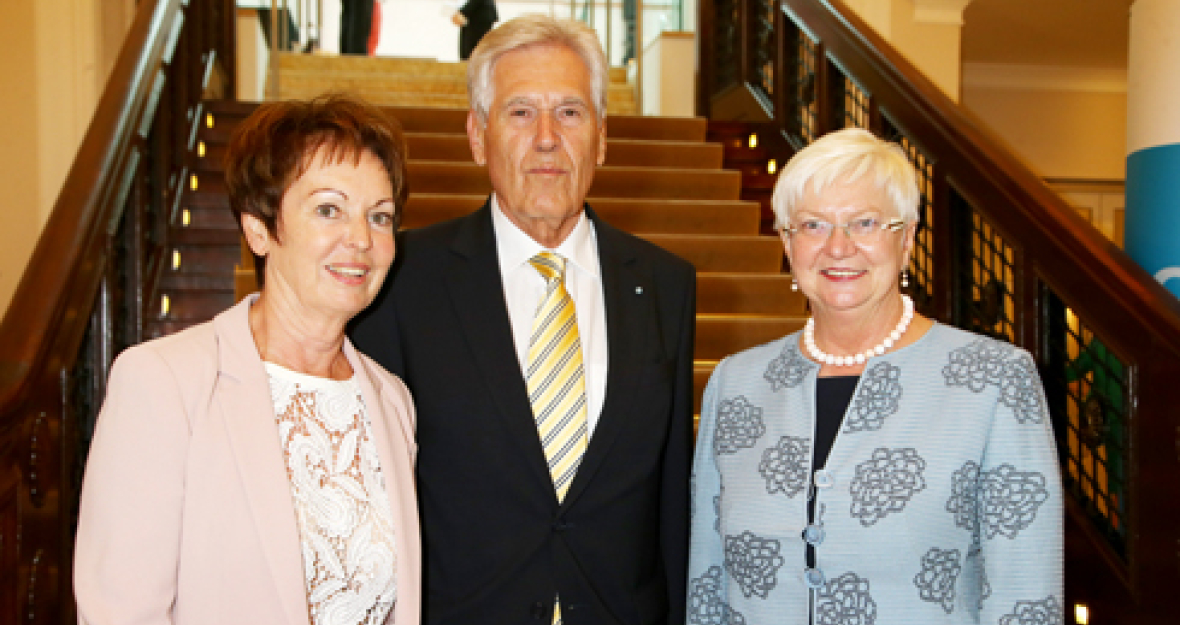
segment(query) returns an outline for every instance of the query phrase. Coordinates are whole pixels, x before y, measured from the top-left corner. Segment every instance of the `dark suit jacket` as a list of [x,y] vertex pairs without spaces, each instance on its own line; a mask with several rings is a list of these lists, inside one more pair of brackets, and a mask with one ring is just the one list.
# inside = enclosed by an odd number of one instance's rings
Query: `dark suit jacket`
[[660,624],[680,625],[684,620],[692,401],[692,355],[696,281],[691,265],[668,252],[607,225],[587,209],[597,233],[608,337],[609,367],[605,403],[578,472],[564,501],[559,506],[541,446],[514,347],[502,286],[489,205],[471,215],[403,235],[397,268],[382,294],[358,322],[353,334],[357,346],[406,380],[418,409],[418,482],[426,562],[424,622],[432,625],[551,622],[553,598],[560,592],[565,622],[571,625]]
[[461,60],[467,60],[476,46],[485,34],[492,29],[493,25],[498,21],[498,11],[494,0],[467,0],[458,10],[467,20],[467,24],[460,29],[460,41],[459,54]]

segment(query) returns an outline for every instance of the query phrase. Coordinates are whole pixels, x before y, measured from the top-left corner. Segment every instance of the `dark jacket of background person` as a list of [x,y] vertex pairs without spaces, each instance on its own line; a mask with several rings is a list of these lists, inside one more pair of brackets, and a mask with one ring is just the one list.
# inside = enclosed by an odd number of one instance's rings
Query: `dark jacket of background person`
[[372,30],[372,25],[375,0],[341,0],[340,53],[367,55],[369,51],[369,41]]
[[469,0],[459,8],[459,12],[466,18],[468,23],[460,28],[459,41],[459,56],[461,60],[467,60],[478,43],[499,19],[496,5],[494,0]]

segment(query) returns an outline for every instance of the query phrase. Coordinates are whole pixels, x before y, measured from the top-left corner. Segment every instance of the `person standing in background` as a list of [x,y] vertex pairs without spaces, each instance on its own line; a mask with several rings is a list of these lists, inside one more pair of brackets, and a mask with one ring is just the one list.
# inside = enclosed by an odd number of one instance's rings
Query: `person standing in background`
[[340,53],[367,55],[369,39],[371,35],[375,0],[341,0]]
[[460,27],[459,46],[459,60],[467,60],[484,35],[489,31],[498,20],[497,8],[494,0],[468,0],[452,15],[452,21],[455,25]]

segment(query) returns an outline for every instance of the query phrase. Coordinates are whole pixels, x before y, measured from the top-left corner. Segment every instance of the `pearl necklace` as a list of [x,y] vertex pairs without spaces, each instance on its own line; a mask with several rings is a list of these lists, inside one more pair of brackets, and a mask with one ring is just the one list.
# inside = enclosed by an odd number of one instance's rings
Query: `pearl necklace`
[[902,295],[903,313],[896,327],[880,344],[863,352],[850,356],[836,356],[828,354],[819,349],[815,342],[814,331],[814,317],[808,319],[803,330],[803,342],[810,356],[814,359],[824,364],[840,367],[845,367],[863,364],[872,357],[882,355],[896,343],[906,331],[913,318],[914,312],[913,300],[908,295]]

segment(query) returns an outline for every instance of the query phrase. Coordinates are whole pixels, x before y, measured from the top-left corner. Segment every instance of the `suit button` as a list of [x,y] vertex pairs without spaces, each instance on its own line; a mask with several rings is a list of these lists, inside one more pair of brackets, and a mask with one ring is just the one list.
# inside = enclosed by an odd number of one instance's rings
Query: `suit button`
[[552,527],[555,531],[562,532],[567,530],[573,527],[573,524],[566,521],[562,518],[559,518],[553,522]]
[[810,524],[804,530],[802,534],[803,540],[809,544],[814,545],[818,545],[823,542],[825,533],[821,526]]
[[804,573],[804,579],[805,583],[809,588],[816,589],[822,588],[826,582],[825,576],[821,570],[817,568],[807,568]]
[[544,603],[540,602],[537,602],[532,605],[531,611],[531,615],[533,619],[539,620],[544,619],[547,611]]

